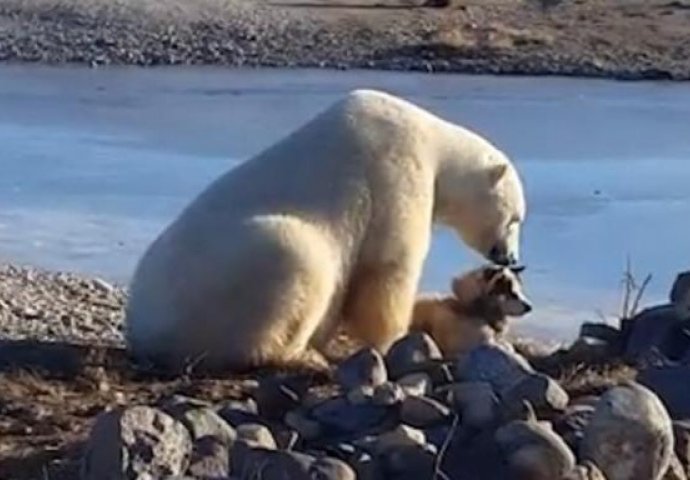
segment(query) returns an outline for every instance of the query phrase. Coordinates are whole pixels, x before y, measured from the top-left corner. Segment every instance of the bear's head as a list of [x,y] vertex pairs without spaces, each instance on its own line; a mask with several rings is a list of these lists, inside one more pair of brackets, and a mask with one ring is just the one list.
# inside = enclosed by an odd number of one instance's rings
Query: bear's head
[[510,265],[519,262],[520,228],[525,219],[526,209],[522,183],[512,163],[498,150],[490,149],[492,153],[480,155],[483,161],[478,162],[461,155],[456,158],[445,161],[437,176],[435,197],[434,216],[437,221],[454,229],[467,245],[492,262],[501,265]]

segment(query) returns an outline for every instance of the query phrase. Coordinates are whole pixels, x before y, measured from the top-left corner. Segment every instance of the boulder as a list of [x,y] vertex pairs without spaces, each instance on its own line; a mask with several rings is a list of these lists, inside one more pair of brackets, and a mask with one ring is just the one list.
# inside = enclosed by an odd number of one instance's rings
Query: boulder
[[192,454],[192,439],[184,425],[161,410],[144,406],[136,406],[112,411],[99,415],[91,432],[85,451],[82,473],[82,478],[86,480],[99,480],[113,478],[124,478],[129,479],[149,477],[156,478],[185,474]]
[[432,383],[431,377],[426,373],[421,372],[419,373],[415,373],[409,374],[398,379],[396,383],[402,388],[406,395],[419,396],[424,396],[431,393]]
[[325,401],[311,409],[309,413],[310,417],[318,422],[326,435],[332,434],[336,435],[348,433],[363,433],[384,425],[391,417],[393,412],[386,406],[367,404],[356,405],[351,403],[344,397],[335,397]]
[[607,390],[600,399],[590,421],[585,429],[580,448],[580,455],[582,459],[591,461],[600,468],[608,480],[623,480],[638,479],[660,480],[669,468],[673,451],[673,432],[670,418],[659,398],[651,391],[641,385],[632,382]]
[[690,421],[677,421],[673,423],[675,452],[677,457],[685,472],[686,476],[690,477]]

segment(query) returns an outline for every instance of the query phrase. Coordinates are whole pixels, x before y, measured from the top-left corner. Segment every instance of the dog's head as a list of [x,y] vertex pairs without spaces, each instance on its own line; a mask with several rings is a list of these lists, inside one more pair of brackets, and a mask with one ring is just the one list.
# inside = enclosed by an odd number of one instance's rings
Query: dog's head
[[525,315],[533,309],[523,290],[520,274],[525,268],[521,266],[506,266],[489,265],[477,269],[454,279],[452,283],[452,290],[457,300],[463,305],[471,305],[479,301],[489,301],[496,306],[502,315],[515,317]]

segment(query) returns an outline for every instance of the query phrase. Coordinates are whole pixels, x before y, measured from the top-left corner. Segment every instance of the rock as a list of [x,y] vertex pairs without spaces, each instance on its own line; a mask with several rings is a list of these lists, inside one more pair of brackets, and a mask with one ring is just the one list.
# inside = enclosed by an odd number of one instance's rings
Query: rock
[[321,457],[317,458],[311,455],[297,452],[259,449],[250,449],[246,451],[233,452],[233,466],[238,465],[237,470],[233,469],[233,474],[243,479],[280,480],[355,480],[355,474],[351,467],[340,460],[328,457]]
[[616,355],[620,355],[625,346],[625,340],[623,332],[619,329],[610,325],[603,323],[594,323],[586,322],[581,325],[580,329],[579,338],[591,342],[593,341],[605,345],[605,353],[609,356]]
[[400,386],[406,395],[419,396],[424,396],[431,393],[432,383],[431,377],[426,373],[421,372],[419,373],[414,373],[406,375],[398,379],[396,383]]
[[195,441],[190,464],[187,472],[194,477],[199,478],[224,478],[229,476],[230,472],[230,450],[227,444],[214,437],[207,436]]
[[490,384],[485,382],[464,382],[455,384],[444,388],[440,394],[446,398],[441,400],[450,405],[461,415],[462,425],[467,427],[480,429],[492,424],[495,418],[499,402]]
[[569,396],[561,386],[553,379],[543,374],[538,373],[525,376],[522,380],[507,391],[503,396],[501,400],[501,406],[508,414],[522,408],[523,403],[526,399],[539,414],[549,415],[555,412],[563,412],[569,403]]
[[341,460],[329,457],[318,457],[309,469],[309,479],[328,480],[355,480],[358,478],[353,468]]
[[237,440],[246,444],[253,448],[261,448],[271,450],[275,450],[277,447],[275,440],[272,433],[266,426],[258,424],[243,424],[237,428]]
[[138,406],[107,412],[99,415],[89,437],[85,452],[82,475],[85,480],[97,480],[109,478],[139,478],[147,475],[156,478],[173,475],[182,475],[188,467],[192,451],[192,441],[189,433],[183,424],[158,409],[142,406]]
[[675,360],[678,353],[674,351],[674,329],[683,319],[672,305],[664,305],[645,309],[627,322],[627,340],[625,350],[625,357],[628,361],[645,364],[648,358],[654,358],[658,353],[670,359]]
[[308,381],[302,378],[288,379],[273,377],[269,377],[261,381],[258,388],[254,394],[258,409],[259,414],[266,419],[277,421],[281,420],[287,412],[298,407],[308,387]]
[[362,385],[362,386],[354,388],[349,391],[346,396],[349,402],[355,405],[359,405],[371,403],[373,402],[374,392],[374,388],[368,385]]
[[387,381],[387,373],[385,364],[383,358],[378,351],[372,348],[363,348],[356,353],[345,360],[338,365],[335,375],[336,380],[345,391],[364,385],[375,387],[384,383]]
[[451,420],[453,415],[450,409],[441,403],[431,398],[414,396],[407,396],[402,403],[400,411],[400,420],[405,424],[417,428],[426,428],[435,426]]
[[408,480],[434,479],[436,460],[435,450],[427,445],[410,445],[396,448],[389,451],[384,457],[385,479]]
[[363,433],[371,429],[382,426],[390,417],[391,412],[388,407],[370,404],[353,405],[343,397],[337,397],[327,400],[313,408],[310,412],[310,417],[319,422],[323,430],[324,434]]
[[420,367],[434,360],[440,360],[442,356],[439,348],[430,336],[424,333],[415,332],[409,334],[395,342],[388,351],[385,359],[390,378],[396,380],[407,374],[418,372]]
[[389,452],[394,449],[405,447],[420,447],[426,445],[426,438],[422,431],[415,428],[404,425],[400,425],[394,429],[379,435],[375,443],[374,447],[377,453],[384,454]]
[[490,344],[476,347],[467,354],[460,357],[457,364],[456,373],[459,382],[485,382],[490,384],[496,394],[501,397],[529,375],[535,373],[525,358],[498,345]]
[[637,381],[641,384],[647,387],[656,393],[662,401],[672,418],[676,420],[690,419],[690,365],[682,366],[670,366],[655,368],[648,368],[640,372],[637,377]]
[[212,437],[223,444],[228,448],[232,446],[237,436],[235,430],[229,425],[213,410],[209,408],[196,408],[188,411],[178,418],[188,429],[192,435],[193,441],[206,437]]
[[510,478],[537,480],[548,480],[559,479],[575,468],[575,457],[573,453],[565,443],[545,422],[527,421],[514,421],[496,430],[495,438],[507,462],[511,474]]
[[262,421],[258,414],[258,407],[254,399],[250,398],[243,400],[234,400],[226,402],[219,408],[217,410],[218,415],[231,426],[235,428],[244,423],[261,423]]
[[566,410],[566,412],[556,418],[553,425],[555,432],[560,435],[573,451],[579,451],[581,441],[584,435],[584,430],[594,414],[595,407],[590,405],[571,405]]
[[384,478],[383,468],[378,457],[374,458],[371,454],[351,444],[345,443],[340,443],[333,446],[327,446],[325,451],[329,454],[344,461],[354,469],[357,480],[378,480]]
[[287,413],[284,420],[285,424],[296,431],[302,437],[307,440],[313,440],[322,436],[322,429],[319,422],[308,417],[307,413],[299,409]]
[[641,479],[660,480],[670,465],[673,446],[673,434],[671,421],[663,405],[656,395],[645,387],[631,382],[608,390],[601,398],[591,419],[585,430],[581,444],[580,453],[582,459],[592,461],[600,468],[608,480]]
[[597,466],[590,462],[585,462],[582,464],[577,466],[567,474],[563,478],[562,480],[607,480],[601,471]]
[[677,421],[673,423],[675,453],[685,472],[690,478],[690,421]]
[[387,382],[380,385],[374,389],[372,400],[374,405],[389,406],[400,404],[406,396],[402,388],[397,383]]
[[678,315],[682,318],[690,317],[690,271],[689,271],[678,274],[675,280],[670,293],[670,300],[676,309]]
[[684,468],[677,456],[672,453],[670,465],[666,472],[662,478],[664,480],[687,480],[687,476]]

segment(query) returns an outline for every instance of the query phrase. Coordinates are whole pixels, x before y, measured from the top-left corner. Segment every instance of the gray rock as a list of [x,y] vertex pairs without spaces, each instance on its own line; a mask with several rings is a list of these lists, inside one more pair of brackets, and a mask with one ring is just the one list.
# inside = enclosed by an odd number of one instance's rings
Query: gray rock
[[99,480],[111,478],[136,478],[148,475],[157,478],[173,475],[182,475],[188,467],[192,451],[192,441],[189,433],[183,424],[158,409],[142,406],[138,406],[103,413],[98,417],[88,440],[83,463],[82,478],[86,480]]
[[641,312],[626,322],[627,338],[625,350],[625,358],[629,361],[641,364],[648,364],[648,359],[660,354],[668,358],[674,359],[679,354],[674,351],[674,329],[683,319],[672,305],[664,305],[646,309]]
[[629,383],[609,390],[602,396],[590,421],[585,430],[581,444],[580,453],[582,459],[591,461],[598,466],[609,480],[647,479],[660,480],[670,465],[673,449],[673,434],[671,421],[663,405],[656,395],[645,387],[634,383]]
[[344,461],[354,469],[357,480],[379,480],[384,478],[383,467],[379,458],[374,456],[360,448],[348,443],[340,443],[335,445],[326,447],[326,452],[331,455]]
[[648,368],[638,373],[637,381],[653,391],[659,396],[673,419],[679,420],[690,419],[690,365],[685,365],[681,366],[670,366],[655,368]]
[[373,390],[372,404],[384,406],[390,406],[400,404],[406,396],[401,386],[393,382],[387,382],[380,385]]
[[549,377],[539,373],[526,376],[518,383],[511,388],[502,396],[501,400],[502,408],[509,413],[522,408],[523,402],[528,401],[539,414],[549,415],[555,412],[563,412],[569,403],[569,396],[565,391],[556,381]]
[[436,462],[436,454],[435,450],[427,445],[410,445],[396,448],[389,451],[384,457],[385,478],[395,480],[413,480],[430,479],[434,478]]
[[678,274],[675,280],[670,293],[670,300],[676,309],[680,317],[685,318],[690,317],[690,271]]
[[375,387],[384,383],[387,381],[387,372],[384,360],[380,353],[376,350],[372,348],[363,348],[339,364],[335,374],[336,380],[345,391],[365,385]]
[[567,474],[563,478],[562,480],[607,480],[601,471],[597,466],[590,462],[585,462],[582,464],[577,466]]
[[285,424],[296,431],[302,437],[307,440],[313,440],[319,438],[323,432],[320,423],[308,416],[307,412],[298,409],[287,413],[284,420]]
[[190,464],[187,473],[197,478],[224,478],[229,476],[230,472],[230,450],[227,444],[214,437],[207,436],[195,441]]
[[429,397],[408,396],[403,401],[400,410],[400,420],[405,424],[417,428],[428,428],[451,421],[453,416],[452,412],[448,407]]
[[442,356],[439,348],[430,336],[424,333],[415,332],[411,333],[395,342],[388,351],[385,359],[390,378],[395,380],[407,374],[412,373],[419,372],[420,366],[426,365],[429,361],[440,360]]
[[265,421],[258,414],[258,407],[253,398],[247,398],[249,399],[238,401],[235,400],[226,402],[216,409],[218,415],[227,423],[234,428],[246,423],[264,423]]
[[424,396],[431,393],[432,385],[431,377],[426,373],[420,372],[406,375],[398,379],[396,383],[402,388],[406,395],[419,396]]
[[248,445],[253,448],[261,448],[271,450],[275,450],[277,447],[273,434],[271,432],[266,426],[258,424],[243,424],[237,428],[237,441],[240,441]]
[[235,430],[229,425],[213,410],[209,408],[196,408],[185,412],[182,416],[177,418],[180,421],[186,426],[192,435],[193,442],[205,437],[212,437],[228,447],[231,447],[237,436]]
[[352,389],[347,393],[346,397],[350,403],[357,405],[367,404],[373,402],[374,394],[374,387],[367,385],[363,385]]
[[406,447],[423,447],[426,443],[426,438],[424,432],[418,429],[404,425],[399,425],[394,429],[381,434],[376,439],[374,447],[378,454],[385,454],[395,449]]
[[319,422],[324,430],[324,434],[362,433],[382,425],[391,417],[391,410],[387,407],[378,405],[368,404],[355,405],[351,403],[344,397],[336,397],[327,400],[313,408],[310,412],[310,417]]
[[261,381],[254,395],[258,408],[259,414],[266,419],[278,421],[282,419],[287,412],[296,408],[300,405],[302,397],[304,396],[308,387],[308,379],[298,378],[287,379],[275,377],[269,377]]
[[690,476],[690,421],[677,421],[673,423],[675,453],[683,468],[687,476]]
[[443,402],[453,407],[455,411],[460,413],[463,426],[480,429],[491,425],[494,421],[498,407],[499,401],[490,384],[485,382],[464,382],[450,385],[438,391],[437,396],[440,395]]
[[670,464],[666,472],[662,478],[664,480],[687,480],[687,476],[684,468],[677,456],[674,454],[672,454]]
[[459,358],[456,369],[457,378],[459,382],[485,382],[490,384],[497,395],[501,397],[534,371],[525,358],[498,345],[491,344],[479,346]]
[[594,414],[595,410],[594,406],[583,404],[576,404],[569,406],[563,414],[558,416],[554,421],[554,430],[560,435],[573,451],[579,451],[581,441],[584,435],[584,430]]
[[344,462],[337,459],[326,457],[317,457],[299,452],[257,449],[250,449],[236,453],[233,449],[233,474],[244,479],[279,480],[355,480],[355,474],[351,467]]
[[573,453],[565,443],[552,429],[546,422],[527,421],[514,421],[496,430],[495,438],[507,462],[511,474],[510,478],[515,478],[535,480],[548,480],[559,479],[575,468],[575,457]]

